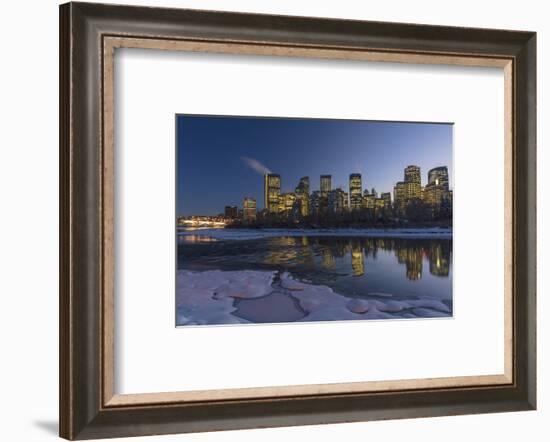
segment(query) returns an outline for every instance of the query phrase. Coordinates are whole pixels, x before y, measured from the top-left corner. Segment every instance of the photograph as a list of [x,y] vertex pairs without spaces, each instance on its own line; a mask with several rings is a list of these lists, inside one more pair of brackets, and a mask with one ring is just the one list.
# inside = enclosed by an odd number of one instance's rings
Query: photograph
[[453,123],[446,123],[177,114],[176,119],[176,248],[176,326],[291,323],[295,322],[445,318],[453,318],[453,182],[452,169],[453,147]]

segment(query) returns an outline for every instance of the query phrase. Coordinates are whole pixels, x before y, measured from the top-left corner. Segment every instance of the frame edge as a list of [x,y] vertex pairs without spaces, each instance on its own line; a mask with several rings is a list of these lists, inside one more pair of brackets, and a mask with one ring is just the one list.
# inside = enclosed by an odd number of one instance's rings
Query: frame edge
[[59,282],[59,436],[68,439],[73,437],[71,413],[72,409],[71,368],[70,356],[71,348],[71,328],[70,249],[70,163],[70,126],[71,122],[70,113],[70,52],[71,30],[70,21],[71,3],[59,5],[59,201],[59,269],[60,273]]
[[[305,425],[383,419],[383,413],[390,411],[391,419],[536,409],[536,177],[530,173],[536,165],[536,33],[514,34],[513,49],[520,47],[516,59],[520,61],[515,83],[523,99],[516,101],[514,116],[525,114],[515,136],[515,150],[521,145],[523,152],[516,151],[514,197],[516,221],[521,221],[524,227],[517,232],[515,255],[524,258],[526,263],[516,264],[522,269],[514,288],[522,298],[516,306],[515,323],[521,324],[516,345],[516,355],[524,356],[516,373],[518,385],[507,393],[476,400],[476,412],[466,407],[466,401],[434,409],[426,391],[407,396],[401,407],[393,406],[380,394],[382,407],[376,409],[356,399],[333,415],[330,410],[333,400],[328,398],[324,404],[317,403],[310,412],[298,406],[298,402],[309,403],[307,399],[298,399],[293,404],[282,402],[264,414],[252,405],[263,407],[256,401],[243,402],[243,407],[249,412],[242,417],[223,405],[199,405],[195,407],[162,407],[110,410],[102,409],[98,399],[95,361],[86,359],[95,348],[96,313],[92,311],[83,324],[77,320],[85,315],[84,307],[95,308],[90,291],[95,286],[87,280],[96,268],[77,270],[86,279],[73,288],[73,252],[82,261],[93,258],[95,250],[89,242],[95,226],[88,226],[73,239],[73,224],[85,212],[95,213],[93,207],[86,206],[94,196],[78,202],[72,195],[74,183],[80,196],[86,184],[95,181],[90,177],[81,177],[78,182],[74,181],[73,162],[80,171],[89,172],[83,165],[92,153],[83,151],[87,146],[73,142],[74,112],[82,113],[77,129],[83,132],[95,130],[94,121],[85,119],[93,111],[95,102],[83,91],[73,91],[73,81],[78,69],[72,51],[77,33],[86,40],[79,43],[86,48],[93,47],[93,33],[100,31],[92,22],[110,12],[111,6],[69,2],[60,6],[59,68],[60,72],[59,111],[60,151],[60,317],[59,352],[60,375],[59,433],[61,437],[72,440],[107,437],[232,429],[273,427],[289,425]],[[127,9],[120,20],[128,20],[126,13],[130,10],[143,20],[140,12],[151,8],[115,7]],[[82,344],[81,348],[73,355],[73,341]],[[72,109],[76,96],[85,101],[77,102],[80,109]],[[94,72],[85,83],[94,87]],[[76,245],[79,238],[85,238],[85,245]],[[150,422],[142,421],[144,415],[155,419]],[[78,14],[77,32],[72,26]],[[73,153],[73,143],[82,149]],[[437,399],[442,400],[448,395],[444,394]],[[75,413],[75,405],[82,408]],[[526,201],[517,203],[522,196]],[[270,18],[265,14],[262,22]],[[458,395],[465,398],[466,391]],[[210,416],[208,406],[214,415]]]

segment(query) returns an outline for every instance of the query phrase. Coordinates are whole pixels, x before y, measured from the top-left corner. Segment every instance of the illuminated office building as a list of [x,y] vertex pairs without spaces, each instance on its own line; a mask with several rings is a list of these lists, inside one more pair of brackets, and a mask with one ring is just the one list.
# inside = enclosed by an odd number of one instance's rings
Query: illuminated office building
[[405,168],[404,172],[404,176],[406,196],[406,200],[417,199],[421,199],[421,179],[420,168],[414,165],[410,165]]
[[296,193],[295,196],[295,206],[296,212],[300,214],[301,215],[299,216],[306,217],[310,214],[310,208],[309,195],[301,193]]
[[342,189],[338,188],[329,192],[328,201],[328,209],[333,213],[342,213],[345,209],[345,205],[346,193]]
[[349,205],[349,197],[347,192],[344,192],[344,211],[347,212],[350,210]]
[[278,213],[279,207],[279,198],[281,191],[281,177],[277,174],[273,174],[269,173],[269,174],[264,175],[264,202],[265,208],[267,212],[273,214]]
[[428,173],[428,183],[437,185],[443,187],[447,192],[449,189],[449,181],[448,170],[446,166],[442,166],[431,169]]
[[296,200],[297,207],[298,211],[302,217],[307,217],[309,214],[309,202],[310,184],[309,177],[302,177],[298,185],[295,190]]
[[384,208],[388,209],[391,208],[391,193],[389,192],[383,192],[385,193],[381,193],[381,198],[384,202]]
[[404,178],[405,182],[415,182],[420,184],[421,182],[420,168],[418,166],[412,165],[408,165],[404,170]]
[[354,211],[357,210],[361,210],[363,202],[362,199],[362,179],[361,174],[356,173],[350,174],[349,179],[349,192],[350,210]]
[[321,175],[320,178],[320,188],[321,196],[324,197],[328,197],[328,193],[332,190],[332,176],[330,175]]
[[310,181],[308,176],[300,178],[300,179],[299,183],[295,190],[296,193],[303,193],[309,195],[310,191]]
[[377,211],[384,209],[386,204],[385,200],[382,198],[375,198],[374,201],[375,208]]
[[446,193],[443,187],[438,185],[435,182],[427,184],[424,188],[424,202],[429,205],[434,206],[439,206],[444,198]]
[[318,215],[320,213],[321,207],[321,199],[322,201],[321,192],[319,191],[315,191],[311,193],[309,201],[309,206],[310,214],[314,215]]
[[405,209],[407,197],[406,187],[406,183],[402,181],[395,183],[394,190],[394,204],[397,211],[402,213]]
[[293,193],[284,193],[279,195],[279,202],[278,213],[286,214],[290,214],[295,204],[296,200],[296,195]]
[[243,203],[243,220],[246,221],[255,221],[256,219],[257,208],[256,199],[248,197],[245,197]]
[[368,209],[374,209],[375,207],[375,201],[376,197],[374,193],[369,193],[368,190],[365,190],[363,198],[363,208]]

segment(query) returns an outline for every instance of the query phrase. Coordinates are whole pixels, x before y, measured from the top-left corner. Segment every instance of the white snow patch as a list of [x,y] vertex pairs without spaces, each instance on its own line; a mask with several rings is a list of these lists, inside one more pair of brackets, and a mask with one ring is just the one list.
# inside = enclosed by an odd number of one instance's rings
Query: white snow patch
[[431,299],[409,300],[370,300],[346,297],[336,293],[330,288],[326,286],[308,284],[295,280],[289,273],[284,273],[281,277],[281,286],[292,290],[292,296],[298,300],[302,309],[308,313],[301,321],[341,320],[354,319],[387,319],[401,317],[393,314],[412,309],[413,317],[433,317],[444,316],[452,311],[447,305],[440,301]]
[[177,325],[225,324],[244,323],[249,322],[231,314],[236,310],[233,304],[234,298],[251,298],[263,296],[272,291],[271,284],[276,272],[252,271],[227,271],[213,270],[199,272],[181,270],[177,271],[177,292],[176,296],[177,316]]
[[[235,299],[258,298],[274,291],[272,285],[276,271],[229,271],[213,270],[197,272],[193,271],[179,270],[177,274],[177,325],[234,324],[250,322],[232,314],[236,309],[233,304]],[[409,300],[384,300],[349,298],[334,292],[329,286],[309,284],[295,279],[286,272],[281,275],[280,282],[283,289],[299,302],[300,306],[307,314],[299,322],[316,321],[378,319],[391,319],[407,317],[438,317],[450,315],[451,309],[441,301],[431,299]]]

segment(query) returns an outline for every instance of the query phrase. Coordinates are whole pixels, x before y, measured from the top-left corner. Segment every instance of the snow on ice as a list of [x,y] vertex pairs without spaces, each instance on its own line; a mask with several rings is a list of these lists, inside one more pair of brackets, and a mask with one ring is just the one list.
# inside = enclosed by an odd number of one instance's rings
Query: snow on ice
[[294,298],[306,314],[299,322],[316,321],[378,319],[390,319],[410,317],[435,317],[450,316],[451,312],[450,308],[442,302],[434,299],[403,300],[384,299],[386,300],[348,298],[333,291],[330,287],[305,283],[295,279],[287,272],[281,274],[278,282],[276,279],[277,271],[223,271],[219,270],[199,271],[179,270],[177,276],[177,325],[233,324],[250,322],[231,313],[236,312],[235,300],[243,299],[260,298],[276,291]]

